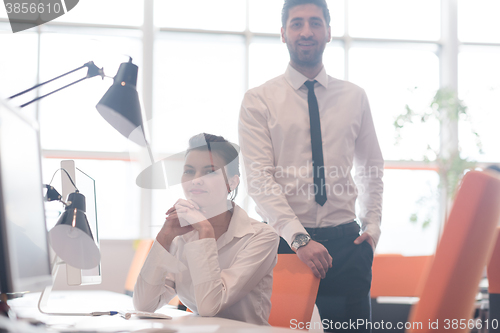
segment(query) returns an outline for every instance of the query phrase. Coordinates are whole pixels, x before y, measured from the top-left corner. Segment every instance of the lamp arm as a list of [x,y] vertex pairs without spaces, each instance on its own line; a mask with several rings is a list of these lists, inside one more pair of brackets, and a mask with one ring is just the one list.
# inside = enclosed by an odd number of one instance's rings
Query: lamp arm
[[41,86],[56,80],[67,75],[86,67],[88,68],[87,75],[83,78],[76,81],[60,88],[42,96],[36,98],[20,106],[22,108],[32,103],[59,91],[79,82],[91,77],[100,76],[103,78],[105,76],[102,68],[100,69],[91,61],[82,66],[59,76],[49,80],[36,85],[30,88],[19,93],[9,97],[8,99],[13,99]]
[[74,82],[60,88],[42,96],[40,96],[28,102],[21,105],[20,108],[23,108],[30,104],[46,97],[50,95],[68,87],[84,80],[88,78],[86,77],[83,78],[78,80]]

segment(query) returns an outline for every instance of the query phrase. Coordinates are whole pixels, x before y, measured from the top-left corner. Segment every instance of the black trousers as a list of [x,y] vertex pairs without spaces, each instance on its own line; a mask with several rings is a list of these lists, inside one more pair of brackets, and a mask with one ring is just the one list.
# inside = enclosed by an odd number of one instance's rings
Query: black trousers
[[[322,325],[325,332],[371,332],[371,319],[370,292],[372,274],[371,270],[373,259],[373,251],[371,245],[367,242],[357,245],[352,242],[359,236],[356,234],[342,236],[336,239],[322,240],[321,243],[326,247],[333,259],[332,268],[328,270],[325,278],[321,280],[316,301],[320,316],[322,320]],[[278,253],[294,253],[285,240],[281,237]]]

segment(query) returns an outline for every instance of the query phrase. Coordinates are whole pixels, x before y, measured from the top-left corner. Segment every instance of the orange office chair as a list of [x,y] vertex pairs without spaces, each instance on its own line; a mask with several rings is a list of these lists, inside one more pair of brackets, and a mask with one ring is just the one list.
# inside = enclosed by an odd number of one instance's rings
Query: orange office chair
[[[498,324],[500,321],[500,227],[497,227],[497,235],[496,244],[491,255],[489,263],[487,269],[488,280],[489,302],[489,318],[490,324],[496,319]],[[500,326],[495,329],[494,329],[492,324],[489,332],[500,332]]]
[[414,297],[420,297],[421,287],[433,258],[432,256],[404,256],[400,254],[375,254],[372,267],[372,281],[370,293],[371,297],[372,315],[372,322],[388,322],[395,323],[407,321],[412,305],[415,301]]
[[315,277],[310,268],[299,259],[296,254],[278,254],[278,260],[277,264],[273,270],[273,289],[271,299],[272,306],[269,321],[270,325],[290,328],[290,320],[295,319],[299,322],[309,322],[311,319],[319,285],[320,279]]
[[372,273],[371,298],[384,297],[416,297],[420,296],[420,292],[419,287],[424,278],[432,260],[433,256],[404,256],[400,254],[379,254],[374,257],[372,268]]
[[[467,173],[464,177],[447,221],[423,288],[419,302],[413,307],[408,322],[413,323],[422,323],[421,326],[409,328],[406,332],[442,332],[446,331],[461,332],[470,332],[467,326],[463,327],[462,322],[468,323],[473,314],[475,299],[483,270],[487,263],[488,256],[496,238],[496,229],[500,216],[500,178],[486,172],[472,171]],[[428,324],[438,321],[438,329],[434,329]],[[458,320],[458,327],[453,327],[453,319]],[[448,322],[451,329],[445,329]]]

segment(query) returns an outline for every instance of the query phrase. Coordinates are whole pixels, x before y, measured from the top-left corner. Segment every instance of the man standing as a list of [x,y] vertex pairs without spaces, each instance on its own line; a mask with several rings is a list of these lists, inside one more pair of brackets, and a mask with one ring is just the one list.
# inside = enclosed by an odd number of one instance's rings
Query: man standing
[[[371,272],[373,253],[379,238],[381,217],[383,160],[377,139],[367,98],[364,90],[351,83],[328,76],[321,61],[326,44],[331,39],[330,16],[325,0],[285,0],[282,15],[281,37],[290,52],[290,63],[285,73],[246,93],[241,108],[239,124],[240,143],[246,169],[249,192],[257,204],[257,212],[282,236],[279,253],[295,252],[302,261],[308,265],[316,276],[322,278],[316,301],[325,331],[346,331],[356,328],[358,332],[370,331],[369,327],[351,325],[358,319],[371,320],[370,300]],[[357,198],[360,206],[358,218],[362,230],[356,221],[355,204]],[[355,183],[350,175],[354,164],[355,168]]]

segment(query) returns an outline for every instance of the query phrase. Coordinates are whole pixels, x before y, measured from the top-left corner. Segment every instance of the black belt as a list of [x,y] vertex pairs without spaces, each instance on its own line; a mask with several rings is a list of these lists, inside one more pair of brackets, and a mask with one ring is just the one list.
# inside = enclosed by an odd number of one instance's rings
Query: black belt
[[306,230],[313,240],[320,242],[328,241],[345,237],[359,235],[360,231],[360,225],[355,221],[343,224],[337,226],[320,228],[305,228]]

